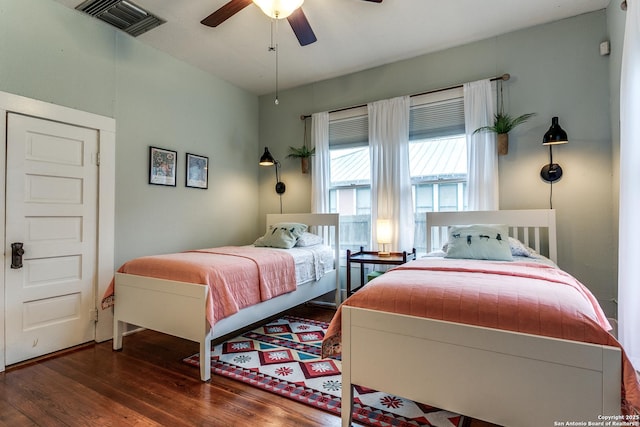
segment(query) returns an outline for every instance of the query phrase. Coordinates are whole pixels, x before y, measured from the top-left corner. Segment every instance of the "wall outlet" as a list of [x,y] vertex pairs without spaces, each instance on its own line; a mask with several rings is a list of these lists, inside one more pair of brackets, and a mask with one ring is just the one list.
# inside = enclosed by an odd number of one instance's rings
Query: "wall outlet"
[[602,41],[599,46],[600,54],[601,56],[605,56],[610,54],[610,42],[608,41]]

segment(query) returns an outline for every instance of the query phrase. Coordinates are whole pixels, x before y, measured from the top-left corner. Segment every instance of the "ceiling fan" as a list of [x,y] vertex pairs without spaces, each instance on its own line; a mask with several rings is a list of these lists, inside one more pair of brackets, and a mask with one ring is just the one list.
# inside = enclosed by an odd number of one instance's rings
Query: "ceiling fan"
[[[219,25],[254,2],[269,16],[276,19],[283,19],[286,17],[301,46],[305,46],[318,41],[301,7],[304,0],[285,1],[281,0],[231,0],[200,22],[206,26],[215,27]],[[376,3],[380,3],[384,0],[362,0]],[[291,7],[287,10],[286,3],[292,3]],[[281,13],[279,9],[280,5],[283,8]]]

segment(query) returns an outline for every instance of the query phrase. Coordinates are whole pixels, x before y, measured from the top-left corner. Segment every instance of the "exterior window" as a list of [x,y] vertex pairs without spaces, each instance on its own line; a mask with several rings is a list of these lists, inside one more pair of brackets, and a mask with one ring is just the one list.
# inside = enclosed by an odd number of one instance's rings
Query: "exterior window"
[[[464,210],[467,177],[466,141],[464,123],[464,105],[461,88],[414,98],[410,113],[409,145],[410,169],[415,220],[414,243],[416,250],[423,253],[427,252],[426,243],[426,212]],[[340,231],[341,249],[359,250],[360,245],[369,250],[371,238],[371,211],[372,195],[376,191],[370,187],[370,158],[368,142],[368,117],[366,109],[356,107],[351,111],[338,113],[329,120],[330,178],[329,200],[331,212],[340,214],[341,226]],[[433,242],[436,246],[441,242]]]
[[442,184],[438,186],[440,195],[439,200],[439,211],[454,211],[458,210],[458,200],[457,193],[458,188],[457,184]]
[[369,154],[368,146],[349,148],[330,148],[330,167],[331,176],[330,185],[330,212],[339,213],[341,222],[340,231],[341,249],[356,251],[362,246],[368,250],[371,237],[371,195]]
[[415,196],[414,198],[415,202],[415,210],[416,214],[424,213],[429,212],[433,212],[434,202],[434,184],[417,184],[414,186]]
[[415,218],[414,245],[418,252],[424,253],[441,247],[442,242],[434,241],[434,248],[426,249],[426,212],[464,210],[464,205],[467,176],[466,149],[466,139],[464,134],[438,138],[428,138],[410,141],[410,169],[412,181]]

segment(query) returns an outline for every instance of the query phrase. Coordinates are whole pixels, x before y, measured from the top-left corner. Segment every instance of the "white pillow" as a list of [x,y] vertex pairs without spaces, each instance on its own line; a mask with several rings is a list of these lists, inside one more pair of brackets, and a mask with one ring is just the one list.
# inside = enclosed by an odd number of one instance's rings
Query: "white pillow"
[[447,251],[445,257],[451,258],[512,261],[513,259],[508,240],[508,226],[497,224],[475,224],[471,225],[449,226]]
[[289,249],[295,245],[299,237],[307,230],[307,226],[305,224],[295,223],[279,223],[270,226],[266,233],[255,241],[254,245],[258,247],[271,247]]
[[514,237],[509,237],[509,244],[512,256],[531,257],[535,257],[536,252],[531,248],[528,247],[523,243],[517,239],[513,238]]
[[323,239],[319,236],[315,234],[307,232],[303,232],[301,236],[299,236],[297,241],[295,245],[297,247],[305,247],[317,245],[323,243]]

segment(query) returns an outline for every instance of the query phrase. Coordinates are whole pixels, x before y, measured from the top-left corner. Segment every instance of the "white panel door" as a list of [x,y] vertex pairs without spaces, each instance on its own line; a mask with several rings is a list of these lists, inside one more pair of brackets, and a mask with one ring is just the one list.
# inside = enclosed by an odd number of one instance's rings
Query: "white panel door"
[[[7,118],[6,217],[5,266],[6,364],[11,364],[93,340],[95,335],[94,321],[97,244],[97,197],[98,169],[96,160],[98,149],[98,134],[96,130],[10,113]],[[12,243],[23,243],[22,265],[12,257]]]

